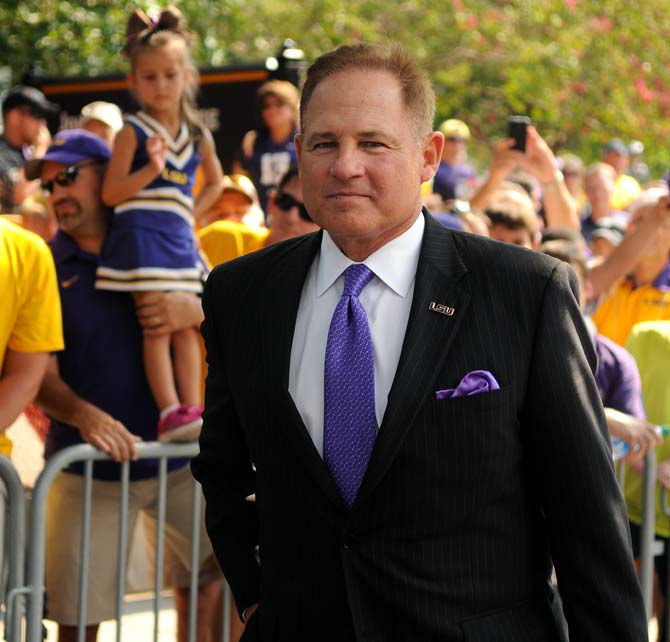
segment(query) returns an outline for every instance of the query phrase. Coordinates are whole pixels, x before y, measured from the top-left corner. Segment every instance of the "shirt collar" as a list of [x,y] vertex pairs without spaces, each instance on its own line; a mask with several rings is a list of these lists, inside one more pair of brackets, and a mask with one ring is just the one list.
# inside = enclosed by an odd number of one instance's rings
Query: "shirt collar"
[[49,242],[53,255],[55,264],[60,264],[72,258],[77,257],[90,260],[97,261],[97,256],[81,249],[73,239],[67,234],[59,229],[53,239]]
[[[406,297],[414,280],[420,253],[425,225],[424,216],[420,214],[410,228],[384,245],[368,257],[364,262],[382,282],[402,297]],[[319,297],[334,284],[347,267],[355,262],[344,255],[332,239],[328,232],[324,229],[318,261],[316,281],[316,296]]]

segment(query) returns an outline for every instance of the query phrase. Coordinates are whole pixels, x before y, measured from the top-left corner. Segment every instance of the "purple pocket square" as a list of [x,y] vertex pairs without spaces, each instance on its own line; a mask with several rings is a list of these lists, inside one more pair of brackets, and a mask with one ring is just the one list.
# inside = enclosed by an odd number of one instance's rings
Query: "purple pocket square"
[[495,378],[489,371],[483,370],[475,370],[465,375],[456,388],[436,391],[436,399],[440,400],[473,395],[492,391],[499,390],[500,386]]

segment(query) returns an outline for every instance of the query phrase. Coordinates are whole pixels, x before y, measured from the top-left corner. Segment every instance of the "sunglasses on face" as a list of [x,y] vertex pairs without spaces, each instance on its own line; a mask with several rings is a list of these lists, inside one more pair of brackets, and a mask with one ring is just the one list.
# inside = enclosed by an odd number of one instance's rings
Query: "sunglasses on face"
[[305,207],[304,203],[299,201],[289,194],[285,192],[280,192],[275,197],[274,201],[276,206],[283,211],[288,212],[294,207],[298,207],[299,215],[303,220],[311,222],[312,220]]
[[52,195],[54,187],[54,183],[62,187],[67,187],[73,184],[78,178],[80,168],[89,165],[96,164],[96,161],[89,161],[76,165],[72,165],[66,168],[55,175],[53,179],[41,182],[41,187],[44,192]]

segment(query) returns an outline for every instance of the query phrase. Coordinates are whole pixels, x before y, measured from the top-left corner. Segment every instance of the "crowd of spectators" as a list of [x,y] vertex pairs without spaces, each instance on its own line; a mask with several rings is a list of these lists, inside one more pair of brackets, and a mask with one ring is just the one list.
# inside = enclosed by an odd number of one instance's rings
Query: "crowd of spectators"
[[[3,302],[0,329],[0,399],[12,400],[0,403],[0,452],[8,456],[11,444],[2,433],[34,398],[52,421],[47,440],[47,456],[71,443],[88,442],[108,452],[116,462],[134,458],[137,440],[155,440],[156,409],[141,366],[142,334],[168,333],[200,324],[202,314],[178,293],[156,293],[136,312],[127,293],[97,291],[93,285],[95,267],[110,217],[99,192],[116,134],[124,127],[120,110],[113,104],[97,101],[82,108],[80,130],[49,135],[45,118],[58,109],[35,87],[16,87],[6,95],[2,108],[4,132],[0,137],[0,240],[0,291]],[[659,447],[659,486],[670,490],[670,452],[655,430],[656,424],[670,424],[667,367],[670,351],[670,211],[667,182],[649,174],[641,142],[613,139],[603,146],[601,159],[582,159],[568,152],[557,157],[534,126],[528,127],[525,151],[514,149],[511,138],[491,143],[491,162],[485,169],[468,162],[467,147],[473,133],[463,120],[451,118],[438,125],[446,140],[442,162],[433,182],[424,186],[426,208],[444,225],[546,253],[570,263],[579,277],[583,310],[599,360],[596,376],[612,435],[624,440],[629,446],[627,496],[634,536],[640,523],[639,496],[643,454],[650,448]],[[211,266],[318,229],[304,206],[293,138],[298,129],[299,91],[288,82],[272,80],[259,88],[257,128],[244,135],[235,165],[221,181],[219,197],[195,220],[195,241]],[[50,609],[62,626],[61,640],[72,639],[73,614],[64,606],[71,598],[59,589],[77,585],[71,578],[76,562],[68,552],[76,535],[63,537],[61,521],[76,525],[63,500],[82,490],[71,486],[73,469],[51,509],[53,523],[60,523],[51,538],[47,586],[54,595]],[[200,590],[209,620],[218,594],[209,584],[217,577],[204,554]],[[108,586],[98,587],[99,609],[90,617],[87,639],[94,640],[98,623],[109,616]],[[154,480],[155,470],[151,463],[135,466],[135,480]],[[102,485],[118,478],[116,468],[99,466]],[[187,601],[177,574],[173,580],[184,613]],[[114,558],[107,556],[96,576],[106,576]],[[149,510],[151,488],[134,510]],[[659,524],[657,533],[668,541],[667,524]],[[667,577],[663,575],[661,595],[667,596]],[[177,462],[175,475],[184,472],[183,462]],[[668,624],[660,617],[660,636]],[[668,567],[661,557],[658,571]]]

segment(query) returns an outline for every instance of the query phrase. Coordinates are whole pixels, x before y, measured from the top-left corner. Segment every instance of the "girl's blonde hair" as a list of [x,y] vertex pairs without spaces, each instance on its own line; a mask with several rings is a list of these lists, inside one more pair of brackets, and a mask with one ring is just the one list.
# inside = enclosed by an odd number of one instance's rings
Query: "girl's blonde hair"
[[122,52],[130,61],[132,67],[138,55],[144,51],[176,43],[183,47],[184,66],[191,72],[181,97],[180,106],[182,115],[196,144],[202,138],[204,126],[197,113],[196,99],[199,83],[199,74],[192,60],[190,52],[190,46],[194,38],[192,32],[186,28],[182,14],[176,7],[170,6],[161,12],[157,19],[152,20],[140,9],[134,10],[128,20],[125,45]]

